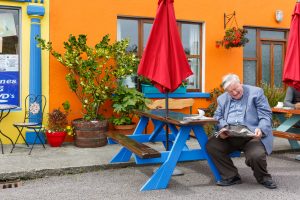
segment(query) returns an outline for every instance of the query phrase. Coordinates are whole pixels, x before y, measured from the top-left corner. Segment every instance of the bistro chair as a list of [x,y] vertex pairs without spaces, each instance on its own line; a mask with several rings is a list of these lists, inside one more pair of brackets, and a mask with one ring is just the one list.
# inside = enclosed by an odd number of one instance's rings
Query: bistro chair
[[19,138],[22,137],[26,144],[28,148],[29,146],[26,140],[23,135],[23,130],[32,131],[34,134],[34,140],[32,145],[30,149],[29,155],[30,155],[33,148],[37,141],[38,139],[45,149],[45,147],[44,143],[40,136],[43,132],[43,126],[42,124],[43,120],[43,116],[44,110],[46,106],[46,97],[43,95],[28,95],[25,99],[25,114],[23,122],[19,122],[13,123],[13,125],[18,131],[18,135],[16,140],[11,150],[11,154],[12,153],[17,143]]

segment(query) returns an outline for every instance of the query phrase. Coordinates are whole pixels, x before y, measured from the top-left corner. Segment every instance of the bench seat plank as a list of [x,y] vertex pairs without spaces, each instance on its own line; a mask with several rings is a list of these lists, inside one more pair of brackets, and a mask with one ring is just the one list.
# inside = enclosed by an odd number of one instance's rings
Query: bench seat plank
[[118,133],[111,131],[113,132],[110,132],[106,133],[106,135],[132,152],[141,158],[157,158],[161,156],[160,152],[144,144],[138,142],[130,138],[125,135]]
[[293,140],[297,140],[300,141],[300,134],[290,133],[291,132],[276,131],[274,129],[273,134],[274,136],[284,138]]

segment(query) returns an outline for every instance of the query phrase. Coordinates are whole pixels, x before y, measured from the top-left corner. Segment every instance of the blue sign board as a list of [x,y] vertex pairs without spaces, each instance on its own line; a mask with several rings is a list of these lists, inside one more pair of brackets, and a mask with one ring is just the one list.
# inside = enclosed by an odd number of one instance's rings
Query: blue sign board
[[19,84],[19,72],[0,72],[0,104],[10,104],[18,106],[20,106]]

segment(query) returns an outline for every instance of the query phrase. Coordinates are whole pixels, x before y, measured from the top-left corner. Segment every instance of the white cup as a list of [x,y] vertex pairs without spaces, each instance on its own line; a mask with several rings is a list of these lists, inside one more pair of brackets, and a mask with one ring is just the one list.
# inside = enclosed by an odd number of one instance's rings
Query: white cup
[[198,109],[198,113],[199,117],[203,117],[205,115],[205,111],[200,109]]
[[283,108],[284,105],[283,102],[278,102],[276,106],[278,108]]

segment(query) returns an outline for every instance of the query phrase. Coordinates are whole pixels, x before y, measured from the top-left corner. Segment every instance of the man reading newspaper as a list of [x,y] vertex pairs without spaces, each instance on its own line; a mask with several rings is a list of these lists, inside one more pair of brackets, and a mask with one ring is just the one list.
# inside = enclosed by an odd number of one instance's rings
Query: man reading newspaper
[[258,183],[262,184],[265,188],[273,189],[277,187],[270,174],[267,169],[267,163],[266,156],[272,152],[273,139],[271,122],[272,118],[272,111],[262,89],[254,86],[241,84],[238,76],[234,74],[228,74],[223,79],[222,85],[225,91],[225,92],[217,98],[218,105],[213,117],[218,121],[217,126],[220,131],[216,133],[218,137],[211,137],[206,144],[207,151],[220,173],[222,180],[218,181],[216,185],[223,186],[228,186],[241,183],[241,178],[229,155],[235,151],[243,151],[246,159],[245,163],[253,170],[253,173]]

